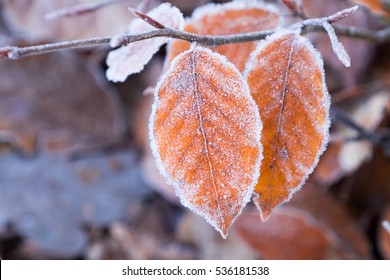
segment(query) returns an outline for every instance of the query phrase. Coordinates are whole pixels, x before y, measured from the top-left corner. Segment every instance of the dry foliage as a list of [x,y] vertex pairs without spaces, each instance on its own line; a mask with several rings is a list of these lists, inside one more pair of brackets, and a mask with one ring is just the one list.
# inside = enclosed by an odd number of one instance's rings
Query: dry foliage
[[150,124],[152,149],[157,159],[157,164],[169,183],[175,186],[183,204],[203,216],[224,236],[244,205],[248,202],[258,177],[262,151],[260,143],[261,121],[256,107],[250,95],[248,87],[235,67],[222,56],[201,47],[196,47],[178,56],[160,82],[156,89]]
[[[35,258],[138,259],[253,258],[274,259],[354,259],[389,258],[390,148],[389,125],[389,43],[380,45],[357,38],[339,37],[337,23],[328,16],[351,5],[341,0],[285,1],[236,0],[218,4],[205,1],[175,1],[180,7],[156,1],[142,1],[134,12],[136,20],[121,3],[100,9],[80,9],[79,4],[93,4],[77,0],[68,2],[37,0],[25,5],[20,1],[1,0],[0,44],[33,45],[37,42],[48,43],[54,40],[119,34],[113,37],[105,66],[101,51],[67,52],[0,62],[0,258]],[[347,15],[345,26],[379,29],[388,29],[388,7],[380,1],[353,1],[370,8],[340,12],[338,20]],[[126,31],[132,35],[165,31],[167,36],[144,39],[127,44],[129,36],[119,32]],[[270,35],[263,40],[231,43],[230,39],[267,31]],[[0,47],[0,58],[7,58],[11,49]],[[55,11],[52,21],[42,22],[43,15]],[[323,33],[312,33],[310,27],[322,28]],[[168,42],[167,53],[158,50]],[[220,45],[221,36],[229,39]],[[184,20],[183,11],[191,16]],[[211,35],[207,39],[195,35]],[[195,212],[186,212],[184,206]]]
[[302,186],[306,178],[312,171],[324,149],[328,139],[330,101],[325,85],[322,61],[319,55],[307,40],[292,32],[279,32],[265,40],[252,55],[246,75],[252,95],[258,106],[264,125],[261,141],[264,147],[264,158],[261,169],[261,175],[255,189],[255,202],[261,212],[262,217],[265,221],[276,206],[288,200],[295,191]]

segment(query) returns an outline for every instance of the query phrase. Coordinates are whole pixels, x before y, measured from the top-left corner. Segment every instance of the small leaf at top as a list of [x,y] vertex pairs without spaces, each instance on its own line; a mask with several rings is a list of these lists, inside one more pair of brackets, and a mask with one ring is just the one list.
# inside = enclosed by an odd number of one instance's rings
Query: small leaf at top
[[[272,5],[266,5],[261,1],[245,1],[238,0],[222,4],[208,4],[196,9],[191,18],[185,23],[184,31],[201,35],[228,35],[253,32],[257,31],[274,30],[278,28],[281,22],[281,18],[278,10]],[[224,55],[241,71],[243,70],[251,52],[255,49],[256,42],[248,42],[246,43],[220,45],[222,46],[211,47],[212,50]],[[172,40],[168,48],[167,61],[169,62],[176,56],[182,52],[190,48],[190,43],[180,40]]]
[[262,152],[260,141],[261,123],[257,108],[249,92],[248,86],[236,68],[222,56],[202,47],[195,47],[183,53],[176,58],[156,88],[155,97],[150,123],[151,146],[159,168],[169,184],[175,186],[176,192],[184,205],[203,217],[220,232],[225,238],[229,228],[250,198],[258,178]]
[[[106,73],[107,79],[116,82],[124,82],[128,76],[132,74],[139,73],[163,44],[169,41],[169,38],[159,37],[142,41],[134,42],[120,48],[112,51],[108,54],[107,61],[108,68]],[[168,3],[164,3],[147,13],[147,17],[157,19],[161,25],[174,29],[182,29],[184,22],[183,16],[179,10]],[[129,32],[133,34],[155,30],[155,27],[140,19],[134,19],[130,25]],[[113,46],[117,43],[119,37],[114,37]]]
[[280,204],[289,200],[293,193],[301,187],[307,177],[313,170],[328,141],[328,132],[330,123],[329,112],[330,100],[325,83],[322,58],[306,38],[289,31],[279,31],[259,44],[248,63],[247,78],[252,95],[258,105],[264,126],[261,141],[264,147],[264,157],[261,169],[261,176],[255,188],[255,202],[261,213],[262,219],[266,220],[274,208]]

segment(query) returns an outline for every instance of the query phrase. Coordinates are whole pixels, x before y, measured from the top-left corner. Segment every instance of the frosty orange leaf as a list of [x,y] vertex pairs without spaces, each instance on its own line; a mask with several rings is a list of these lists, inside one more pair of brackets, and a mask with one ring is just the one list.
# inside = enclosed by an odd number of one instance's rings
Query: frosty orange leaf
[[202,47],[196,47],[179,55],[172,63],[170,68],[157,86],[150,123],[151,146],[161,173],[166,177],[168,183],[174,186],[183,204],[202,216],[225,237],[231,224],[249,200],[258,178],[262,151],[260,142],[261,122],[257,108],[251,96],[247,85],[236,68],[222,56]]
[[325,148],[328,139],[330,99],[325,84],[322,59],[318,53],[312,46],[308,40],[299,35],[289,31],[279,31],[260,44],[251,57],[248,68],[247,78],[251,92],[259,108],[264,126],[261,141],[264,147],[264,157],[261,169],[261,176],[255,188],[256,197],[255,202],[261,213],[263,220],[267,219],[273,209],[280,204],[289,200],[292,194],[302,185],[306,178],[312,171]]
[[[201,7],[195,10],[192,17],[184,26],[184,31],[201,35],[227,35],[266,30],[273,30],[279,27],[281,19],[279,13],[275,7],[270,5],[266,5],[260,1],[235,1],[224,4],[209,4]],[[255,49],[255,42],[247,42],[249,43],[231,44],[218,46],[211,49],[225,56],[242,72],[251,52]],[[182,52],[190,48],[190,43],[179,40],[173,40],[169,46],[169,52],[167,56],[169,62],[176,56]]]

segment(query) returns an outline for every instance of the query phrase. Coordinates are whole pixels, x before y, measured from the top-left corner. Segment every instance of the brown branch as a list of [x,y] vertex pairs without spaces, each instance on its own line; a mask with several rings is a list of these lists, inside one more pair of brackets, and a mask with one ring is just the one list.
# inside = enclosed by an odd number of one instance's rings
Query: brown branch
[[[337,35],[342,36],[353,38],[362,39],[378,43],[382,43],[390,40],[390,27],[377,31],[373,31],[368,29],[350,26],[333,25],[334,28]],[[317,32],[324,32],[322,26],[308,26],[304,29],[304,33]]]
[[[177,30],[166,28],[144,33],[125,35],[123,41],[127,44],[152,38],[159,37],[168,37],[198,43],[199,45],[210,46],[239,43],[260,40],[276,31],[264,31],[231,35],[219,36],[204,36]],[[25,47],[9,46],[0,49],[7,51],[0,58],[17,59],[28,56],[41,54],[68,49],[83,48],[107,45],[110,43],[111,37],[98,37],[86,39],[69,41]],[[354,27],[338,26],[334,26],[335,30],[338,35],[364,39],[379,42],[390,40],[390,27],[380,31],[373,31]],[[303,33],[314,32],[320,31],[324,32],[322,25],[326,21],[332,23],[343,18],[353,11],[353,8],[349,8],[327,17],[316,19],[308,19],[296,24],[286,27],[292,29],[301,29]]]

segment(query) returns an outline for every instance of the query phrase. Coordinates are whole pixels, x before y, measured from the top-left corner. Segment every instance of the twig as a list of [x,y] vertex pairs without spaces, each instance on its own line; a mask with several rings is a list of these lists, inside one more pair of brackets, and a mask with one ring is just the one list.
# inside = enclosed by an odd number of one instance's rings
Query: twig
[[[264,31],[231,35],[219,36],[204,36],[177,30],[167,28],[143,33],[126,35],[124,42],[129,43],[135,42],[157,37],[166,37],[184,40],[191,42],[197,42],[199,45],[210,46],[239,43],[261,40],[276,31]],[[7,50],[6,55],[0,56],[0,58],[17,59],[28,56],[41,54],[68,49],[92,47],[110,44],[111,37],[97,37],[87,39],[67,41],[26,47],[8,46],[0,49],[0,50]],[[337,34],[350,37],[354,37],[378,42],[382,42],[390,39],[390,27],[381,31],[373,31],[352,27],[334,26]],[[308,19],[296,24],[292,25],[286,28],[294,29],[301,28],[303,33],[319,31],[324,32],[322,27],[324,20],[332,23],[348,15],[352,9],[347,9],[327,17],[316,19]]]
[[332,105],[331,110],[331,117],[335,122],[339,122],[355,130],[358,134],[355,138],[346,139],[345,141],[367,140],[378,146],[382,148],[386,154],[386,155],[390,156],[390,134],[388,130],[386,130],[379,132],[370,131],[364,128],[358,124],[345,113],[340,109]]
[[[390,27],[377,31],[373,31],[368,29],[350,26],[333,25],[334,28],[337,35],[342,36],[346,36],[346,37],[362,39],[378,43],[382,43],[390,40]],[[304,33],[315,32],[324,32],[323,28],[320,26],[307,26],[304,31]]]

